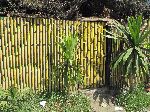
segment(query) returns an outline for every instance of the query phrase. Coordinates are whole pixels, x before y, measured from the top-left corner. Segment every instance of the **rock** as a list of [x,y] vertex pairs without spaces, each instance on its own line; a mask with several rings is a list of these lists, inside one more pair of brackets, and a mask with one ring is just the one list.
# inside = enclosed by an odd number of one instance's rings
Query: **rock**
[[116,106],[115,109],[115,111],[122,111],[125,110],[121,107]]
[[40,104],[42,107],[45,107],[46,103],[46,101],[41,101]]
[[103,102],[101,105],[103,107],[107,107],[107,104]]

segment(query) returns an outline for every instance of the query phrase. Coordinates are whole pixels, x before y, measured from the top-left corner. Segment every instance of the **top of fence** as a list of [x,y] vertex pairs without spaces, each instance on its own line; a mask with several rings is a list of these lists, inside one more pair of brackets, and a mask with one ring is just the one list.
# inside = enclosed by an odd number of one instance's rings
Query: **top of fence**
[[[78,18],[71,20],[68,21],[88,21],[91,22],[89,21],[94,22],[106,22],[106,23],[112,20],[113,19],[105,18],[91,17],[81,17],[83,18]],[[37,18],[50,19],[61,20],[63,19],[56,19],[51,17],[51,18],[36,16],[38,15],[32,15],[34,16],[28,15],[24,15],[20,16],[14,15],[16,16],[12,15],[14,16],[10,15],[5,16],[7,15],[2,15],[0,12],[0,17],[10,17],[14,18],[12,17],[17,18],[31,18],[36,19]],[[67,19],[66,18],[66,20],[67,20]]]
[[87,17],[89,18],[81,17],[83,18],[78,18],[78,20],[83,21],[94,21],[92,22],[97,21],[98,22],[99,21],[104,22],[108,22],[112,20],[112,19],[107,18],[103,18],[91,17]]

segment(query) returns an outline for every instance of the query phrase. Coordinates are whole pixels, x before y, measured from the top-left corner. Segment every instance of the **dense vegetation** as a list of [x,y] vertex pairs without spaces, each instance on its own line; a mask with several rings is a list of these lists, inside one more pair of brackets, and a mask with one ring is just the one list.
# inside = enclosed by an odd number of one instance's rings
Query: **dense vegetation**
[[[89,101],[86,96],[80,93],[65,94],[61,93],[62,94],[50,93],[52,94],[46,93],[39,93],[35,94],[31,89],[27,88],[22,89],[20,90],[15,87],[11,86],[8,90],[2,90],[4,89],[0,88],[0,111],[3,112],[81,112],[91,112],[90,102]],[[44,103],[45,101],[45,105]]]
[[144,90],[144,86],[142,85],[138,85],[138,87],[131,91],[125,91],[118,95],[116,99],[116,103],[119,105],[123,106],[125,108],[126,112],[145,112],[149,111],[147,109],[150,105],[150,94],[146,93]]
[[0,9],[1,15],[14,15],[21,16],[34,15],[35,17],[35,14],[40,16],[49,17],[59,18],[66,19],[75,19],[81,17],[88,17],[93,16],[102,17],[106,17],[110,16],[111,18],[120,19],[126,19],[128,15],[129,16],[143,13],[144,16],[148,18],[150,13],[150,5],[146,1],[148,0],[0,0]]

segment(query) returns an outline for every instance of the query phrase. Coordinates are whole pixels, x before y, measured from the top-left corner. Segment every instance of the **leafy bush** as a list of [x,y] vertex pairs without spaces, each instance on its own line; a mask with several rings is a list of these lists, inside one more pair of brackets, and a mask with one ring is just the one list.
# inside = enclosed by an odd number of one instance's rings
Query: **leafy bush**
[[64,62],[59,65],[59,66],[62,70],[60,71],[63,71],[64,79],[64,84],[66,93],[67,92],[69,91],[69,87],[72,86],[74,86],[80,83],[82,83],[82,77],[79,64],[77,64],[75,59],[76,47],[78,43],[78,35],[76,34],[75,34],[65,37],[64,38],[60,43],[61,44],[59,44],[62,50],[62,54],[63,56]]
[[52,95],[48,101],[49,105],[48,105],[50,110],[52,111],[59,112],[81,112],[79,111],[84,112],[91,112],[91,109],[89,99],[88,101],[87,97],[80,93],[74,93],[69,95],[64,94],[66,95],[52,94]]
[[15,112],[17,111],[24,106],[23,102],[29,101],[31,100],[32,102],[33,93],[31,89],[29,88],[25,88],[21,90],[17,89],[17,88],[13,86],[11,87],[7,90],[0,89],[0,111],[5,112],[10,112],[8,111]]
[[144,86],[142,85],[138,85],[138,87],[131,91],[122,92],[121,94],[117,96],[117,101],[116,99],[117,104],[123,106],[127,112],[136,112],[140,111],[138,112],[144,111],[149,105],[150,107],[150,95],[147,94],[144,90]]
[[[59,94],[53,93],[50,95],[46,93],[47,94],[39,93],[35,94],[31,89],[27,88],[20,90],[14,87],[10,87],[10,89],[6,90],[0,89],[0,112],[81,112],[79,111],[86,112],[90,112],[91,110],[89,101],[83,94],[79,93],[69,94],[70,95],[64,94]],[[42,101],[46,101],[46,105],[44,106],[40,105],[41,100]]]

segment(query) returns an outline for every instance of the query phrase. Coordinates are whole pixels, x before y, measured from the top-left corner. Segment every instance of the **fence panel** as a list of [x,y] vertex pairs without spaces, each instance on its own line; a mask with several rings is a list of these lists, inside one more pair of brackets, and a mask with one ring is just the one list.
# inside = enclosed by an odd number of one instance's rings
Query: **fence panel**
[[84,78],[84,82],[83,87],[98,87],[105,84],[105,66],[106,42],[103,33],[105,30],[105,24],[102,22],[92,21],[79,21],[57,20],[53,19],[31,18],[9,17],[1,17],[0,20],[0,83],[5,89],[12,85],[16,85],[18,88],[30,87],[34,89],[34,90],[38,90],[42,91],[47,89],[52,90],[60,90],[63,86],[63,76],[60,72],[59,76],[52,74],[54,66],[58,66],[62,61],[63,63],[62,51],[60,48],[59,43],[64,37],[73,33],[78,32],[80,37],[80,39],[77,48],[76,57],[76,61],[78,61],[81,67],[83,76]]

